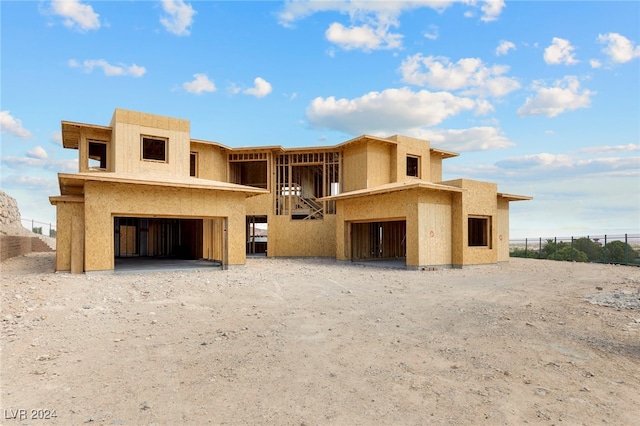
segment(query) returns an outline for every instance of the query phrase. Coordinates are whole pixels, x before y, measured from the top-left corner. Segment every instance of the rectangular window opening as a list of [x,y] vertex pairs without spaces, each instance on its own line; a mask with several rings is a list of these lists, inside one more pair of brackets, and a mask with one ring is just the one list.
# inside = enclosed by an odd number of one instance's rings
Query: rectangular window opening
[[418,177],[419,179],[419,157],[415,156],[412,156],[408,155],[406,161],[406,174],[407,176]]
[[167,162],[167,140],[158,138],[148,137],[142,137],[142,160],[148,160],[162,162]]
[[199,176],[198,175],[197,164],[197,160],[198,156],[197,152],[191,152],[190,155],[190,176],[195,177]]
[[491,247],[491,223],[489,217],[468,217],[468,245],[475,247]]
[[107,146],[106,142],[94,141],[88,141],[88,148],[89,170],[107,170]]

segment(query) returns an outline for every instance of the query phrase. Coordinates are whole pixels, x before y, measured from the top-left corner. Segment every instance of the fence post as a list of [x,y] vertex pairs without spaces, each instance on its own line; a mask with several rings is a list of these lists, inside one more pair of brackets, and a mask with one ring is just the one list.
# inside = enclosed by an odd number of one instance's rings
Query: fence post
[[574,248],[574,238],[572,235],[571,240],[571,260],[573,263],[574,259],[574,252],[573,254]]
[[527,256],[528,242],[528,238],[525,238],[525,259]]
[[604,238],[604,263],[608,263],[607,245],[607,236],[605,233]]
[[557,253],[557,237],[554,237],[554,260],[558,260]]
[[630,263],[628,259],[628,238],[626,233],[625,236],[625,245],[624,262],[625,264],[629,264]]
[[589,235],[587,235],[587,258],[587,262],[591,263],[591,256],[590,251],[591,243],[590,245],[591,240]]
[[542,258],[541,257],[542,243],[542,239],[543,238],[539,237],[539,244],[538,259]]

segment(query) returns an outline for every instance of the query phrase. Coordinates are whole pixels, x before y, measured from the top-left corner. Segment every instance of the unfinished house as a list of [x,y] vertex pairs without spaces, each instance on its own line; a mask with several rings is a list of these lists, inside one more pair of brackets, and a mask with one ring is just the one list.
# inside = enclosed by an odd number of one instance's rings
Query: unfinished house
[[191,139],[189,121],[116,108],[109,126],[62,121],[63,147],[78,150],[79,172],[59,174],[60,195],[49,197],[57,209],[57,249],[56,270],[77,272],[113,270],[123,258],[180,259],[207,259],[225,266],[244,265],[247,256],[261,255],[273,257],[310,256],[332,257],[344,261],[398,260],[409,268],[454,267],[502,262],[509,260],[509,202],[531,198],[500,193],[493,183],[465,179],[442,182],[442,161],[458,154],[432,148],[428,141],[396,135],[386,138],[363,136],[330,147],[284,148],[280,146],[233,148],[214,142]]

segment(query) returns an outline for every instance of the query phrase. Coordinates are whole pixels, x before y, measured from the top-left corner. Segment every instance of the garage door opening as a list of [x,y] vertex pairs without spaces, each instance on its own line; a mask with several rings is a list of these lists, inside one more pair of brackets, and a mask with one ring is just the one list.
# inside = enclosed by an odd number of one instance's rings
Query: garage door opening
[[352,261],[374,260],[406,260],[406,221],[400,221],[373,222],[361,223],[351,223],[351,257]]
[[[149,265],[151,261],[158,260],[163,262],[153,262],[156,266],[160,263],[170,266],[183,265],[204,259],[217,261],[205,263],[219,266],[226,260],[224,254],[224,219],[161,218],[114,217],[114,253],[116,270],[125,267],[140,267],[142,261]],[[215,226],[219,221],[221,226]]]

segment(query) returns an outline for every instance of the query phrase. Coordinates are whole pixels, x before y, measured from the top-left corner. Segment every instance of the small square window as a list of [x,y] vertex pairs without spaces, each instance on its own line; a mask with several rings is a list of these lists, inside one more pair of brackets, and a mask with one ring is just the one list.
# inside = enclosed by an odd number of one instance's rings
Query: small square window
[[476,247],[490,247],[491,241],[491,223],[489,217],[468,217],[468,245]]
[[190,176],[195,177],[197,177],[197,152],[191,152],[190,155]]
[[163,162],[167,162],[167,140],[158,138],[148,137],[142,137],[142,160],[149,160]]
[[419,174],[419,157],[413,156],[407,156],[406,163],[406,175],[409,176],[416,177],[420,177]]

